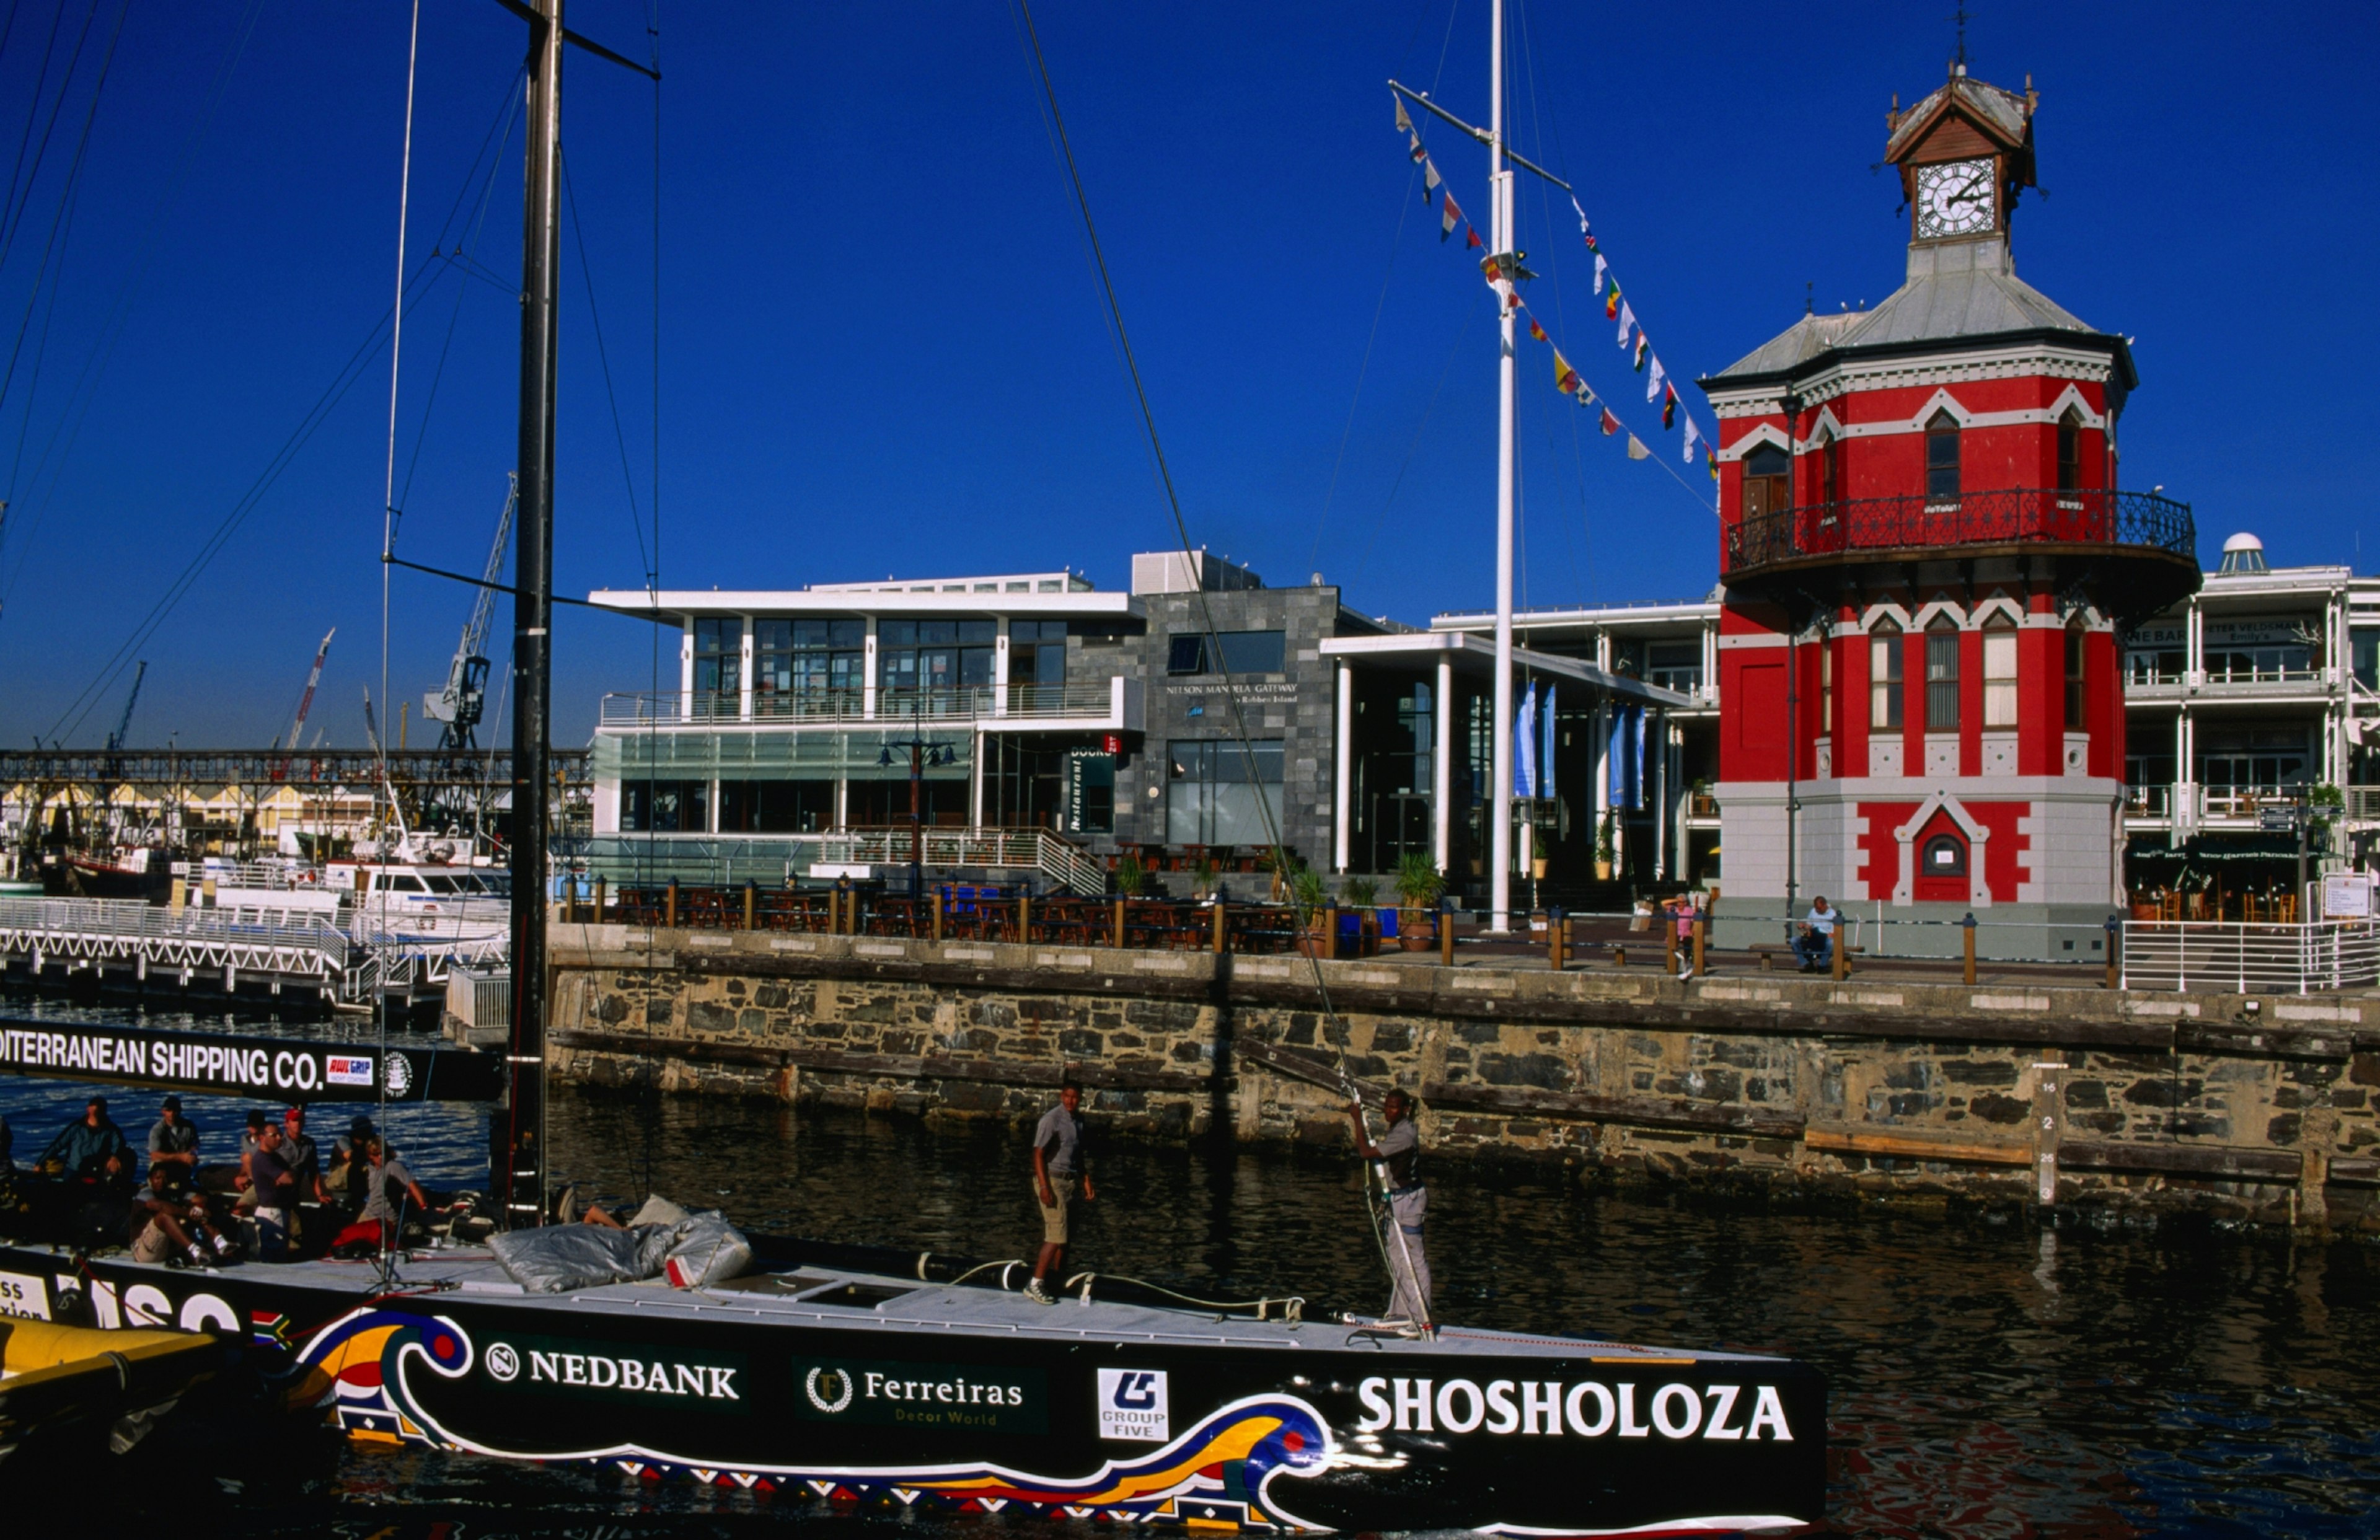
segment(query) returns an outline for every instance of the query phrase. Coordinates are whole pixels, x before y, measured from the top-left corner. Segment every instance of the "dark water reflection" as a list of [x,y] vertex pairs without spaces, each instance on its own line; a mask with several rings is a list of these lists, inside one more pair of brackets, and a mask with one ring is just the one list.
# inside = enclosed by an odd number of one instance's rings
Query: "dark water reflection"
[[[1791,1353],[1823,1367],[1833,1384],[1831,1534],[1869,1536],[2373,1536],[2380,1530],[2380,1249],[2360,1242],[2309,1247],[2238,1236],[2037,1229],[2016,1223],[1595,1196],[1558,1175],[1440,1166],[1433,1171],[1432,1253],[1444,1316],[1468,1324]],[[557,1168],[593,1195],[629,1201],[655,1190],[760,1230],[1004,1256],[1026,1255],[1036,1234],[1022,1132],[932,1129],[912,1121],[720,1101],[563,1090],[552,1110]],[[1343,1151],[1222,1155],[1124,1145],[1100,1151],[1101,1200],[1082,1226],[1075,1261],[1206,1293],[1295,1292],[1372,1306],[1385,1291],[1364,1225],[1354,1166]],[[835,1521],[780,1499],[427,1454],[346,1448],[329,1490],[295,1508],[258,1508],[251,1534],[747,1534],[796,1522],[877,1531],[894,1521]],[[409,1155],[432,1180],[475,1180],[480,1123],[463,1109],[394,1111]],[[0,1082],[23,1158],[31,1124],[65,1120],[82,1092],[60,1082]],[[228,1131],[237,1117],[194,1104],[194,1112]]]

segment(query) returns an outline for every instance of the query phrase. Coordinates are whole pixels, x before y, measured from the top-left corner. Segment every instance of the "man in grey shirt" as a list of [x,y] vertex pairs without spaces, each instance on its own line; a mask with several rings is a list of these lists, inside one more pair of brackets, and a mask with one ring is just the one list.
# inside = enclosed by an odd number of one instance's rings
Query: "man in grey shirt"
[[1083,1148],[1085,1126],[1079,1112],[1082,1092],[1079,1085],[1070,1080],[1062,1085],[1060,1105],[1045,1114],[1037,1126],[1033,1148],[1034,1189],[1045,1232],[1026,1297],[1044,1305],[1056,1303],[1047,1289],[1047,1281],[1062,1267],[1069,1238],[1069,1202],[1078,1183],[1084,1203],[1093,1202],[1097,1197]]
[[1388,1318],[1427,1332],[1431,1325],[1432,1280],[1426,1257],[1424,1232],[1427,1195],[1418,1175],[1419,1141],[1410,1097],[1403,1091],[1392,1089],[1384,1097],[1383,1107],[1388,1127],[1377,1145],[1370,1141],[1360,1099],[1350,1103],[1356,1149],[1363,1159],[1384,1163],[1388,1205],[1392,1224],[1383,1238],[1393,1286]]
[[149,1131],[148,1150],[152,1166],[165,1165],[176,1186],[188,1182],[196,1170],[199,1130],[182,1116],[179,1096],[168,1095],[161,1102],[161,1116]]

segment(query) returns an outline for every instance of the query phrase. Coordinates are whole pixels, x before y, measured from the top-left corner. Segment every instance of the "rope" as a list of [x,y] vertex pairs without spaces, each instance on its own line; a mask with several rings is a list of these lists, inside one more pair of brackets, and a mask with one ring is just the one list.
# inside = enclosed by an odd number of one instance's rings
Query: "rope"
[[1135,1278],[1087,1271],[1067,1279],[1062,1289],[1071,1291],[1080,1287],[1083,1303],[1090,1303],[1091,1285],[1100,1279],[1133,1285],[1200,1308],[1227,1313],[1237,1310],[1254,1310],[1257,1320],[1268,1319],[1270,1307],[1281,1306],[1283,1320],[1295,1324],[1304,1321],[1305,1296],[1265,1297],[1250,1301],[1220,1302],[1204,1300]]

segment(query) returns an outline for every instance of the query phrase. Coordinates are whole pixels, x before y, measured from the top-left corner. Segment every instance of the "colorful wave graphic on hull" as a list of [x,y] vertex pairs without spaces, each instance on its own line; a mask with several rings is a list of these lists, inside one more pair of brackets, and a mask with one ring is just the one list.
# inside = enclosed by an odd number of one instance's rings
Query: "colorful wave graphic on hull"
[[318,1406],[349,1436],[368,1440],[418,1442],[448,1449],[540,1463],[604,1463],[645,1479],[686,1477],[710,1485],[761,1490],[804,1490],[836,1505],[927,1506],[960,1513],[1019,1512],[1114,1522],[1271,1532],[1321,1530],[1279,1507],[1269,1490],[1276,1477],[1318,1475],[1337,1462],[1337,1449],[1320,1412],[1299,1398],[1275,1395],[1245,1398],[1204,1416],[1189,1432],[1142,1456],[1111,1461],[1081,1478],[1051,1477],[988,1463],[882,1467],[718,1466],[634,1445],[528,1455],[455,1435],[420,1407],[406,1382],[410,1365],[418,1363],[445,1380],[461,1378],[477,1360],[470,1339],[454,1320],[366,1308],[353,1313],[311,1338],[300,1352],[288,1395],[291,1407]]

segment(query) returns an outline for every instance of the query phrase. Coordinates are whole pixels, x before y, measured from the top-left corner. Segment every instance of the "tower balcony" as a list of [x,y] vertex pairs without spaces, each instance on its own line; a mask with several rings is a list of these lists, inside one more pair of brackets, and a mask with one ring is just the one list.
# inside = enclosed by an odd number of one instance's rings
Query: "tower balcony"
[[1723,533],[1724,576],[1728,586],[1781,597],[1874,573],[1874,568],[1949,563],[1966,564],[1996,559],[2044,561],[2058,582],[2087,581],[2108,608],[2133,614],[2155,612],[2193,590],[2200,579],[2190,505],[2153,493],[2102,490],[2025,489],[1964,492],[1951,499],[1917,494],[1803,505],[1745,518]]

